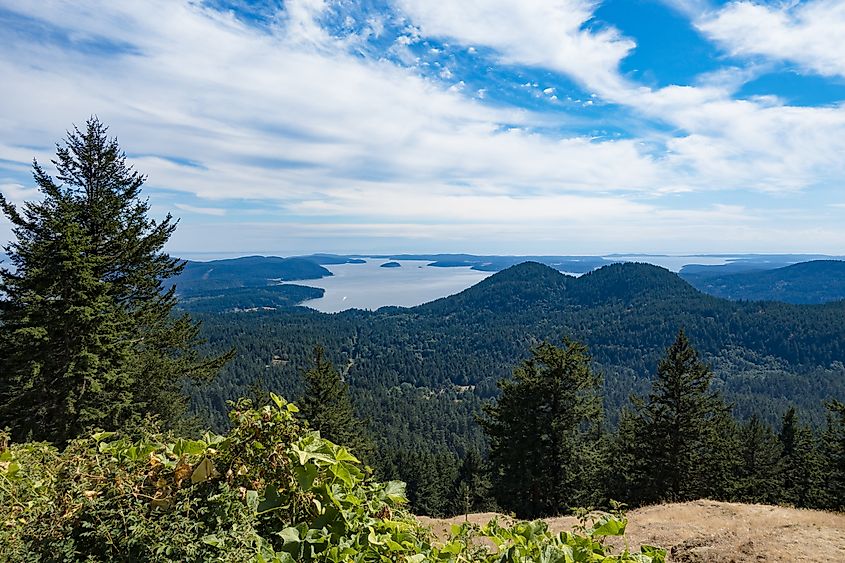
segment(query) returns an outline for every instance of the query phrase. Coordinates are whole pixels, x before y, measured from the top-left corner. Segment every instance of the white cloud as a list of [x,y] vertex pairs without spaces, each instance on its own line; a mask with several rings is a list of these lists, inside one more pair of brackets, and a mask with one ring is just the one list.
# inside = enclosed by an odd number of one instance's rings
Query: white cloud
[[[2,138],[19,144],[40,144],[56,138],[58,130],[95,112],[111,126],[132,153],[164,155],[201,163],[204,169],[156,157],[136,158],[138,167],[149,172],[151,185],[187,191],[206,198],[268,198],[293,202],[330,186],[354,187],[359,182],[389,182],[418,194],[432,183],[455,183],[458,191],[489,188],[504,192],[530,187],[541,191],[610,189],[644,190],[657,179],[651,158],[635,142],[595,143],[580,137],[557,139],[531,134],[527,128],[538,119],[520,110],[493,109],[384,61],[369,61],[349,54],[313,29],[314,14],[322,3],[311,1],[291,13],[275,35],[261,35],[230,18],[192,6],[170,2],[102,5],[100,17],[93,17],[87,3],[40,3],[23,6],[31,15],[86,34],[131,43],[136,53],[93,61],[90,56],[59,46],[23,45],[0,54],[0,69],[5,79]],[[0,142],[0,154],[28,160],[33,155]],[[56,91],[63,93],[46,104],[42,93]],[[502,129],[502,123],[526,125],[526,130]]]
[[39,191],[33,187],[27,187],[18,183],[6,182],[8,183],[0,183],[0,193],[11,203],[19,206],[25,202],[37,199],[39,195]]
[[[730,96],[742,77],[729,81],[713,76],[694,85],[649,89],[621,77],[617,66],[635,44],[612,29],[587,29],[595,3],[587,0],[458,2],[399,2],[410,18],[405,44],[435,34],[465,47],[493,49],[501,62],[546,68],[569,75],[595,93],[595,99],[621,104],[639,120],[659,120],[672,126],[670,132],[644,126],[641,137],[614,141],[547,132],[567,116],[532,113],[498,104],[459,81],[452,88],[419,77],[414,70],[349,52],[357,38],[335,39],[318,25],[327,2],[316,0],[293,1],[265,34],[230,17],[187,2],[108,3],[47,0],[35,3],[8,3],[8,8],[74,34],[75,47],[17,35],[0,48],[0,76],[4,76],[4,96],[0,114],[0,157],[6,170],[26,171],[33,156],[48,162],[52,144],[66,127],[96,113],[113,128],[139,170],[149,174],[149,186],[187,193],[207,201],[246,199],[264,203],[268,214],[296,214],[311,220],[302,232],[359,232],[396,232],[397,225],[410,225],[407,238],[426,233],[466,242],[507,236],[524,242],[572,240],[594,250],[613,238],[657,249],[671,229],[675,246],[686,244],[705,233],[725,233],[724,242],[752,240],[742,225],[755,224],[753,212],[712,206],[702,211],[670,211],[680,194],[730,189],[790,192],[845,178],[845,111],[842,107],[792,108],[775,99],[736,101]],[[127,52],[116,57],[77,48],[82,40],[129,44]],[[193,197],[178,208],[192,213],[221,214],[223,204],[196,205]],[[186,220],[176,234],[184,241],[203,239]],[[290,226],[271,236],[298,236]],[[249,229],[238,229],[233,245],[243,238]]]
[[[799,190],[845,176],[845,164],[839,156],[845,148],[845,106],[822,108],[789,107],[773,96],[738,101],[731,96],[742,84],[756,75],[756,68],[723,68],[699,77],[695,85],[675,85],[654,89],[633,83],[618,72],[619,63],[636,45],[611,28],[592,31],[583,27],[591,21],[596,2],[577,0],[498,0],[490,2],[398,0],[399,4],[426,34],[449,37],[466,45],[484,45],[495,50],[504,62],[538,66],[564,73],[609,102],[625,106],[650,119],[662,121],[675,127],[677,131],[651,139],[667,149],[655,162],[658,173],[652,186],[657,193],[665,190],[665,183],[685,190],[748,189],[771,192]],[[845,20],[830,34],[821,34],[831,57],[845,61]],[[701,14],[708,3],[696,0],[669,0],[670,4],[683,12]],[[815,1],[807,12],[814,18],[832,3]],[[845,15],[845,2],[838,1],[835,13]]]
[[567,74],[591,88],[610,88],[618,81],[618,64],[636,44],[623,36],[615,28],[585,29],[584,25],[591,21],[596,4],[595,0],[441,0],[435,3],[428,0],[394,0],[397,4],[427,36],[454,38],[466,46],[483,45],[496,51],[502,63],[525,65],[551,69]]
[[809,0],[805,2],[764,3],[744,1],[730,3],[718,11],[700,14],[696,26],[711,39],[721,44],[733,55],[758,56],[797,63],[806,70],[826,76],[845,76],[845,3],[841,0]]
[[201,207],[180,203],[175,203],[174,206],[178,209],[195,214],[217,216],[222,216],[226,215],[226,210],[223,208],[205,207]]

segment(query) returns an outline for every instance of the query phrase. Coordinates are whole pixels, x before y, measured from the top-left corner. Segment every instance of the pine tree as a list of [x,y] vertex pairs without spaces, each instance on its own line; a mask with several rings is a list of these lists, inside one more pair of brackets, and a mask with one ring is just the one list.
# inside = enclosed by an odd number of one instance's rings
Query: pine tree
[[708,366],[700,361],[697,353],[681,329],[658,366],[657,373],[647,400],[634,397],[635,414],[633,420],[626,421],[628,432],[625,446],[631,466],[625,471],[629,479],[628,499],[635,503],[688,500],[704,497],[727,497],[732,471],[731,465],[734,434],[733,422],[727,407],[718,393],[710,389],[713,375]]
[[348,391],[348,386],[330,361],[326,358],[323,348],[319,346],[313,350],[314,359],[312,367],[304,373],[305,391],[298,404],[302,418],[307,420],[310,426],[320,432],[322,436],[334,442],[347,446],[357,455],[365,459],[372,455],[373,447],[364,424],[356,415]]
[[601,398],[599,394],[600,378],[590,367],[590,358],[585,345],[567,340],[561,348],[545,342],[532,350],[532,356],[514,371],[513,378],[500,381],[501,394],[496,403],[485,405],[485,416],[480,422],[490,441],[489,459],[495,497],[501,507],[514,512],[520,517],[533,517],[563,513],[569,508],[594,504],[598,489],[593,471],[602,414]]
[[46,439],[61,444],[94,427],[114,429],[131,425],[150,414],[171,425],[179,421],[188,404],[181,391],[186,379],[203,380],[216,374],[229,355],[204,359],[198,353],[198,327],[186,316],[174,316],[174,288],[164,292],[162,281],[181,272],[183,265],[161,251],[177,225],[169,214],[160,222],[148,218],[149,203],[139,197],[145,178],[128,165],[116,139],[107,137],[107,128],[93,116],[82,131],[75,127],[57,147],[56,180],[35,160],[33,176],[43,199],[16,207],[0,195],[0,208],[12,224],[14,240],[4,247],[13,267],[0,270],[0,427],[10,426],[14,439]]
[[453,496],[455,506],[453,512],[463,514],[478,512],[485,512],[492,509],[495,504],[491,495],[491,486],[487,469],[484,460],[478,450],[472,448],[463,459],[455,484]]
[[845,403],[833,400],[826,404],[829,412],[827,426],[823,435],[823,450],[825,469],[824,481],[827,485],[828,492],[827,507],[832,509],[841,511],[845,510]]
[[818,507],[823,505],[823,493],[821,486],[822,462],[818,453],[813,435],[809,428],[801,424],[796,409],[792,406],[783,416],[779,440],[782,448],[781,461],[781,473],[783,481],[783,493],[781,501],[799,507]]
[[782,493],[782,487],[780,471],[781,446],[777,436],[768,425],[764,424],[756,414],[740,429],[739,463],[735,486],[734,498],[742,502],[754,503],[775,504],[780,500]]

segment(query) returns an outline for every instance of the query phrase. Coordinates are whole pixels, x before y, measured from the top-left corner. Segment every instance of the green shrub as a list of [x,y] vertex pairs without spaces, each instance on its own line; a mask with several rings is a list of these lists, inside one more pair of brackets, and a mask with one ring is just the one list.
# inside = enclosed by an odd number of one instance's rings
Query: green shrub
[[[263,562],[414,562],[621,561],[662,562],[666,553],[648,548],[635,555],[625,553],[609,558],[600,538],[623,533],[625,521],[608,515],[580,535],[569,533],[551,534],[543,522],[520,523],[506,529],[493,522],[484,527],[456,527],[451,537],[441,544],[404,509],[404,484],[397,482],[377,483],[352,453],[302,426],[293,416],[297,408],[273,394],[273,404],[256,409],[249,401],[239,401],[231,411],[232,429],[227,436],[207,435],[198,441],[152,431],[136,442],[113,433],[101,433],[71,442],[63,452],[46,443],[0,444],[0,558],[4,561],[176,561]],[[492,551],[482,538],[497,546]]]

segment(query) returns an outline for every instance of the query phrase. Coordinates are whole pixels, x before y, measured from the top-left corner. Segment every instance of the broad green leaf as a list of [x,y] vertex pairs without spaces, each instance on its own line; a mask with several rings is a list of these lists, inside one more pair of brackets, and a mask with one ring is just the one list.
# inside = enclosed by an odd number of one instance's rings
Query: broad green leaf
[[339,447],[335,453],[335,459],[339,461],[348,461],[354,463],[359,463],[361,462],[344,447]]
[[180,438],[174,443],[173,450],[174,455],[178,456],[187,455],[192,455],[196,456],[201,455],[205,452],[208,446],[205,442],[198,440],[188,440]]
[[298,529],[293,527],[288,527],[278,532],[279,537],[283,540],[284,544],[297,543],[301,541],[300,533]]
[[283,505],[283,500],[279,494],[278,487],[269,484],[264,491],[263,498],[257,508],[258,513],[261,514],[277,509]]
[[407,502],[406,489],[406,483],[399,481],[389,481],[384,486],[384,493],[388,499],[395,503],[400,504]]
[[313,485],[315,479],[318,473],[318,469],[314,464],[308,463],[306,465],[294,466],[294,469],[300,489],[304,492],[310,491]]
[[624,534],[628,520],[623,519],[621,520],[609,516],[600,518],[594,525],[592,531],[592,536],[620,536]]

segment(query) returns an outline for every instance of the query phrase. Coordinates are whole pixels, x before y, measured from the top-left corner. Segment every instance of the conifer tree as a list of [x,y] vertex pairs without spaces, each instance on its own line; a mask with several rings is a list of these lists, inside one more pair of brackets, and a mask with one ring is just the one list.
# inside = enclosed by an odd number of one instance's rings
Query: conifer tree
[[705,497],[725,497],[731,480],[731,454],[734,431],[728,408],[719,394],[710,388],[713,376],[708,366],[700,361],[697,353],[681,329],[675,341],[667,350],[657,369],[657,374],[647,399],[634,398],[635,421],[626,421],[627,425],[634,425],[625,448],[631,453],[628,457],[634,465],[627,470],[630,481],[628,496],[633,502],[678,501]]
[[55,180],[36,160],[33,165],[34,178],[42,200],[25,203],[20,209],[0,195],[0,208],[12,224],[14,238],[5,248],[12,266],[0,270],[0,427],[9,426],[15,439],[43,439],[61,444],[94,427],[113,429],[130,425],[148,415],[158,416],[166,425],[178,422],[188,403],[181,391],[186,379],[202,380],[214,376],[229,356],[205,358],[198,354],[197,326],[186,316],[174,316],[174,289],[163,291],[162,281],[181,272],[182,264],[162,251],[177,224],[169,214],[161,222],[148,218],[149,203],[139,196],[146,178],[128,165],[116,139],[107,137],[107,128],[94,116],[82,130],[75,127],[57,147]]
[[301,414],[313,429],[320,431],[322,436],[334,442],[347,446],[357,455],[365,459],[372,454],[373,447],[364,424],[356,415],[349,394],[347,385],[331,362],[327,359],[323,348],[317,345],[313,352],[313,366],[304,373],[305,391],[298,404]]
[[817,507],[823,504],[821,484],[822,465],[811,430],[800,422],[796,409],[792,406],[783,416],[779,440],[782,448],[781,461],[781,473],[783,481],[783,492],[781,501],[799,507]]
[[764,424],[756,414],[740,429],[739,462],[734,494],[735,499],[744,502],[752,503],[775,504],[780,500],[782,493],[782,487],[780,471],[781,447],[777,436],[768,425]]
[[494,503],[491,496],[491,486],[487,469],[480,453],[475,449],[470,449],[463,460],[455,484],[453,496],[455,507],[453,512],[464,514],[487,511],[493,508]]
[[599,377],[591,368],[586,346],[566,339],[562,348],[545,342],[532,350],[532,356],[514,371],[513,378],[500,381],[501,394],[496,402],[485,406],[485,416],[480,422],[490,441],[489,461],[495,497],[501,508],[515,512],[520,518],[559,514],[570,508],[594,504],[597,491],[594,470],[602,413]]
[[825,467],[825,480],[828,490],[827,508],[841,511],[845,510],[845,403],[833,400],[826,404],[829,412],[827,426],[823,435],[823,451]]

